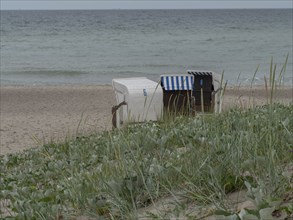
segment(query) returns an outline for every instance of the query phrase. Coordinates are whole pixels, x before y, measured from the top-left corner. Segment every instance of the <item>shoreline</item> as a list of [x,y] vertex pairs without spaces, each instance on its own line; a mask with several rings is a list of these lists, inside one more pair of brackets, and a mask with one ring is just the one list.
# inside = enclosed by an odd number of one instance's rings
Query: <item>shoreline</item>
[[[23,86],[17,85],[1,85],[0,92],[1,99],[0,100],[0,155],[18,152],[29,148],[36,147],[45,143],[54,142],[61,142],[78,135],[86,135],[94,132],[98,132],[111,129],[111,107],[116,103],[114,92],[111,85],[27,85]],[[232,107],[239,106],[243,108],[247,108],[253,105],[262,105],[267,103],[267,95],[264,86],[253,86],[251,90],[249,86],[232,86],[228,85],[225,93],[223,105],[223,111]],[[285,86],[277,90],[276,97],[280,103],[286,104],[293,103],[293,88],[290,86]]]
[[[90,84],[82,83],[67,83],[53,84],[47,83],[49,84],[44,83],[40,83],[30,84],[31,83],[25,84],[16,84],[18,83],[12,84],[7,83],[9,84],[4,83],[3,85],[0,81],[0,87],[46,87],[90,87],[109,86],[111,87],[112,86],[112,82],[106,83],[88,83]],[[239,81],[241,82],[231,83],[227,82],[227,87],[237,87],[244,88],[249,87],[251,86],[251,82],[243,82]],[[261,88],[261,87],[265,88],[264,82],[257,84],[254,81],[254,83],[252,86],[252,87],[257,88]],[[282,83],[281,87],[288,88],[289,88],[293,87],[293,82],[289,82],[286,84]],[[224,85],[226,81],[224,79],[223,83]],[[139,77],[141,76],[136,76]]]

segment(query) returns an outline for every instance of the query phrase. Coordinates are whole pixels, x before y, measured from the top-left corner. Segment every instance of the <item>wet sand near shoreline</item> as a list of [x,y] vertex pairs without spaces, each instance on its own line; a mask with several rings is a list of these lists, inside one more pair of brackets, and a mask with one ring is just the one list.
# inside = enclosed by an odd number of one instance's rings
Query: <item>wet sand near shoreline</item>
[[[111,107],[116,103],[114,92],[111,86],[76,85],[70,86],[1,86],[0,95],[0,155],[18,152],[33,147],[39,146],[52,141],[57,142],[61,142],[69,138],[79,135],[84,135],[111,129]],[[251,89],[248,87],[228,87],[225,93],[223,105],[224,110],[234,106],[239,106],[245,108],[254,105],[262,105],[267,103],[267,93],[263,86],[258,86]],[[293,88],[289,87],[284,87],[277,90],[275,94],[275,100],[284,104],[293,103]]]

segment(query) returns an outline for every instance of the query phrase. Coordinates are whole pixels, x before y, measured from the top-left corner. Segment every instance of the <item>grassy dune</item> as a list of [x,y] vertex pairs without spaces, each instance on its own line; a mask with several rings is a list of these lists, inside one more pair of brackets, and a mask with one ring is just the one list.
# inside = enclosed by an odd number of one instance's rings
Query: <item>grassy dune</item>
[[[149,123],[129,126],[124,129],[69,140],[62,144],[49,144],[17,154],[5,155],[0,158],[1,176],[0,189],[1,217],[14,216],[18,219],[73,219],[81,216],[119,219],[154,218],[187,217],[198,218],[216,215],[226,216],[251,215],[257,219],[277,213],[281,217],[292,216],[293,208],[291,204],[292,200],[293,118],[293,104],[287,106],[275,104],[247,110],[235,109],[216,115],[199,115],[193,118],[179,117],[156,123]],[[232,192],[244,190],[254,206],[249,212],[245,209],[239,210],[232,207],[227,199]],[[157,209],[156,202],[167,196],[171,198],[173,205],[166,213]],[[190,204],[200,204],[202,211],[194,213],[186,212]],[[147,206],[154,206],[152,210],[145,212],[140,211]]]

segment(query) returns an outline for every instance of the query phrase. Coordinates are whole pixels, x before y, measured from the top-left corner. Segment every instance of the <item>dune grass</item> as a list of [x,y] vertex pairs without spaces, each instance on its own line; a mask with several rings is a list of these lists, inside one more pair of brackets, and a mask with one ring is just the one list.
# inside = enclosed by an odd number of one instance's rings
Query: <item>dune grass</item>
[[[251,198],[256,195],[256,189],[261,188],[261,197],[257,197],[258,209],[269,208],[272,201],[279,201],[279,206],[273,208],[280,209],[285,194],[292,190],[292,176],[286,174],[286,167],[292,163],[293,155],[293,104],[286,106],[275,104],[247,110],[235,109],[216,115],[199,115],[193,118],[179,117],[156,123],[148,123],[129,126],[123,129],[85,137],[79,137],[62,144],[49,144],[17,154],[3,155],[0,160],[1,173],[0,196],[2,203],[2,218],[4,211],[8,215],[12,215],[19,219],[50,219],[71,218],[75,216],[103,217],[117,219],[133,219],[138,218],[139,209],[156,203],[159,198],[168,195],[173,195],[176,202],[177,191],[191,202],[199,202],[203,204],[216,206],[210,214],[236,214],[239,210],[230,209],[224,202],[227,195],[231,192],[244,189],[253,192]],[[287,205],[284,209],[287,215],[292,214],[292,206]]]

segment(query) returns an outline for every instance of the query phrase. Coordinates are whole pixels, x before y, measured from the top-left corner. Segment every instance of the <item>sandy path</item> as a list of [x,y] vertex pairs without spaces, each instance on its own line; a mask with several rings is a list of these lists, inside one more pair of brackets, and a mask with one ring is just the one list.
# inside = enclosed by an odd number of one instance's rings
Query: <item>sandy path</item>
[[[4,154],[16,152],[45,143],[52,141],[64,141],[67,136],[76,136],[76,133],[89,133],[111,128],[111,108],[115,103],[115,97],[111,86],[45,86],[41,87],[27,86],[1,86],[0,107],[0,154]],[[229,87],[226,92],[223,109],[226,109],[234,105],[249,106],[249,96],[254,96],[250,100],[250,104],[266,104],[266,93],[263,87],[254,87],[252,91],[245,88],[237,88]],[[280,90],[277,94],[277,98],[280,102],[287,103],[293,102],[293,88],[287,87]]]

